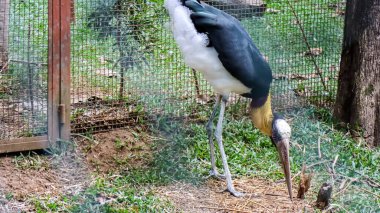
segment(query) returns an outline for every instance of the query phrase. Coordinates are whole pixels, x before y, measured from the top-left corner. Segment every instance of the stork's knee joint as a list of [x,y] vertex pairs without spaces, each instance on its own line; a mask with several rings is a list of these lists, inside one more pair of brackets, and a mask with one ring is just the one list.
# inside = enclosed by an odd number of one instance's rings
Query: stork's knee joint
[[219,141],[220,140],[221,141],[222,140],[222,136],[221,132],[217,131],[215,133],[215,138]]
[[210,121],[206,123],[205,127],[207,131],[207,132],[211,132],[212,130],[213,125],[212,121]]
[[227,95],[223,95],[221,100],[223,101],[221,102],[226,102],[224,103],[228,102],[229,96]]

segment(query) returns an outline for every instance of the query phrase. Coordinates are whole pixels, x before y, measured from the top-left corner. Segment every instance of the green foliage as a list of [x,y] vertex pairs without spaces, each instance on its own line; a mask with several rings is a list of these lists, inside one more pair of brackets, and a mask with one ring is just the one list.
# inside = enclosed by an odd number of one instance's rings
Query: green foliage
[[[323,160],[331,160],[327,163],[319,164],[313,167],[315,179],[312,184],[314,185],[313,190],[316,194],[319,186],[326,181],[332,182],[335,194],[339,189],[340,185],[344,179],[349,180],[356,180],[346,191],[333,199],[333,204],[338,208],[347,210],[351,212],[376,212],[380,210],[380,201],[377,196],[380,192],[378,188],[373,187],[367,182],[372,180],[378,183],[380,182],[380,170],[378,166],[380,162],[380,149],[370,150],[364,144],[360,144],[351,139],[349,134],[340,131],[335,129],[331,112],[326,109],[314,109],[310,109],[292,113],[293,123],[292,121],[293,132],[292,136],[294,145],[292,150],[293,160],[299,165],[305,164],[310,165],[317,163]],[[332,180],[331,173],[327,168],[332,166],[332,161],[337,158],[335,169],[337,177]],[[318,140],[320,144],[322,159],[318,158]],[[315,120],[320,117],[323,121]]]
[[128,180],[121,176],[114,177],[98,178],[96,179],[94,184],[84,191],[79,194],[69,197],[65,196],[53,198],[49,197],[36,199],[33,202],[37,212],[70,212],[74,213],[78,212],[102,212],[106,213],[121,212],[163,212],[161,211],[172,212],[175,208],[169,203],[156,197],[149,189],[143,189],[142,187],[136,188],[136,186],[129,184]]
[[[303,164],[308,165],[316,164],[311,168],[315,174],[312,184],[312,188],[307,199],[314,200],[321,184],[327,181],[332,181],[336,194],[343,179],[358,180],[333,199],[333,206],[338,209],[345,209],[349,211],[360,211],[364,209],[371,211],[376,211],[380,209],[379,200],[376,196],[380,191],[366,183],[371,180],[380,183],[380,171],[378,166],[380,162],[380,149],[371,150],[351,139],[349,135],[334,128],[332,116],[328,109],[300,109],[288,113],[292,128],[291,169],[293,175],[299,172]],[[156,145],[155,163],[152,168],[157,175],[152,183],[145,179],[144,183],[156,184],[179,180],[198,184],[207,176],[210,169],[209,148],[206,131],[204,125],[206,121],[200,122],[183,123],[176,121],[164,119],[155,126],[166,136],[166,140],[158,141]],[[253,128],[250,120],[227,113],[223,133],[223,141],[231,172],[235,178],[242,176],[253,176],[277,181],[283,179],[283,174],[279,162],[277,151],[268,138],[260,133],[257,129]],[[338,158],[335,168],[338,177],[331,180],[331,171],[325,168],[330,167],[338,154]],[[320,143],[322,159],[318,158],[318,139]],[[219,154],[218,157],[217,167],[222,172],[222,167]],[[325,160],[325,163],[318,163]]]
[[115,138],[115,148],[119,150],[126,146],[127,145],[126,142],[121,140],[122,139],[117,138],[116,140]]
[[46,156],[42,156],[34,152],[29,152],[25,155],[22,153],[20,153],[20,155],[14,157],[13,162],[16,166],[17,168],[22,169],[27,169],[42,170],[46,169],[50,167],[49,160],[50,159]]

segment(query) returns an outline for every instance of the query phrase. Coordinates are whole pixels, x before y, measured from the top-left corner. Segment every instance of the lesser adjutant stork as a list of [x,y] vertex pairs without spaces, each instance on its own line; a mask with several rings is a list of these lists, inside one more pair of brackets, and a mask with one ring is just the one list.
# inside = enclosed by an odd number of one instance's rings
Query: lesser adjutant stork
[[225,109],[229,94],[232,92],[251,99],[250,108],[250,117],[254,125],[270,138],[277,149],[284,171],[289,195],[292,200],[292,189],[289,159],[289,144],[291,129],[287,122],[279,115],[272,112],[270,92],[270,87],[272,80],[271,68],[238,20],[224,12],[197,0],[165,0],[165,6],[171,18],[171,25],[174,37],[182,53],[185,63],[192,68],[203,73],[206,80],[210,83],[217,94],[217,98],[210,118],[206,126],[210,146],[211,170],[211,175],[220,177],[215,164],[215,151],[212,135],[213,120],[220,105],[220,111],[215,134],[221,154],[224,170],[224,174],[227,184],[227,190],[235,196],[244,195],[234,189],[222,141],[222,125]]

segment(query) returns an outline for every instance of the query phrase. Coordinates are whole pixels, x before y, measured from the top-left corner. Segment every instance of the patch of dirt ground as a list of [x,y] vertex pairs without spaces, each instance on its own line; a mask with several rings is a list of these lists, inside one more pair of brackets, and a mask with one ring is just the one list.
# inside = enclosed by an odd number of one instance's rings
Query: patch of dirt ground
[[[0,156],[0,212],[17,212],[21,211],[32,212],[36,211],[29,199],[35,197],[51,197],[63,195],[74,195],[85,189],[91,182],[90,172],[100,175],[109,173],[122,172],[138,167],[148,167],[153,157],[151,145],[157,138],[151,136],[147,130],[141,127],[131,127],[108,132],[94,134],[92,138],[82,135],[78,135],[73,139],[79,148],[56,157],[40,155],[47,163],[37,169],[20,168],[15,162],[16,155],[12,156]],[[208,179],[205,184],[196,186],[184,183],[175,183],[165,186],[153,187],[153,193],[163,200],[169,200],[179,212],[201,213],[206,212],[294,212],[313,211],[309,202],[295,198],[291,201],[289,200],[285,184],[251,178],[242,178],[233,180],[237,190],[245,192],[246,196],[237,198],[224,191],[226,186],[223,180]],[[293,194],[296,196],[297,184],[293,183]],[[8,199],[10,194],[12,198]]]
[[148,134],[145,129],[137,128],[127,128],[113,131],[94,134],[92,139],[84,137],[76,137],[76,142],[79,146],[89,166],[93,171],[105,174],[112,172],[120,172],[127,171],[134,168],[141,168],[148,167],[152,159],[152,155],[151,144],[155,138]]
[[[249,178],[244,178],[242,179],[234,179],[234,185],[238,191],[245,192],[245,196],[240,198],[234,197],[224,190],[226,187],[224,181],[221,181],[213,179],[208,180],[205,185],[199,186],[195,186],[190,184],[180,183],[168,186],[162,186],[156,189],[156,193],[172,202],[176,208],[185,212],[198,213],[235,212],[304,212],[308,211],[313,212],[312,206],[304,200],[293,198],[293,202],[289,199],[285,184],[281,183],[276,183],[264,180]],[[295,188],[292,194],[296,194]]]
[[[311,205],[304,200],[294,198],[290,201],[285,183],[278,183],[252,178],[245,178],[241,179],[234,179],[234,184],[237,190],[245,192],[246,196],[242,198],[237,198],[224,191],[226,183],[222,180],[209,179],[204,185],[198,186],[182,183],[176,183],[172,185],[161,186],[153,190],[156,195],[173,203],[179,211],[195,213],[212,212],[300,212],[306,209],[312,211]],[[85,158],[90,168],[97,172],[105,174],[109,172],[120,172],[135,168],[148,167],[152,157],[151,143],[157,138],[150,135],[146,129],[132,128],[127,128],[114,131],[94,134],[92,139],[76,137],[78,145],[84,153]],[[293,183],[293,196],[297,194],[296,188],[296,183]]]
[[32,199],[38,197],[54,197],[64,195],[75,195],[88,186],[91,180],[88,169],[79,156],[73,151],[58,156],[38,154],[25,155],[20,158],[20,153],[11,155],[0,155],[0,212],[35,212]]

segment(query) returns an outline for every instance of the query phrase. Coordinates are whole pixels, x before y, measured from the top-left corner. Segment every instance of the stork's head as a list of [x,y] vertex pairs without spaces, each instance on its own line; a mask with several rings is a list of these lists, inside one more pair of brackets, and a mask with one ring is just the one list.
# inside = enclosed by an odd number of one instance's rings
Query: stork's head
[[292,198],[292,187],[291,176],[289,158],[289,145],[291,133],[291,129],[289,125],[280,115],[274,114],[273,120],[272,123],[272,132],[271,137],[270,137],[273,143],[276,147],[279,154],[280,159],[284,172],[290,198],[291,200]]

